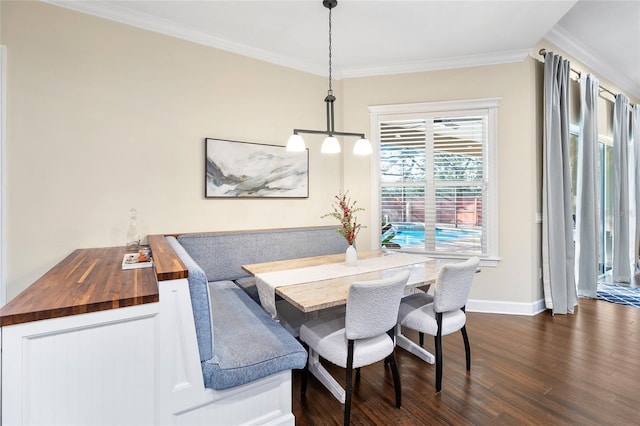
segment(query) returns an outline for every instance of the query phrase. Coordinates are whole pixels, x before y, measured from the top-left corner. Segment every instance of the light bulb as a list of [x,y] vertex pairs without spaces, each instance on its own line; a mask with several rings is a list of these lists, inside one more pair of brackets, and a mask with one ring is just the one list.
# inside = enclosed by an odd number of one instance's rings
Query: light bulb
[[355,155],[370,155],[372,152],[372,147],[370,141],[365,138],[361,138],[356,141],[356,142],[354,146],[353,153]]
[[331,154],[340,153],[341,151],[340,143],[339,142],[336,138],[332,136],[327,136],[329,137],[325,138],[322,144],[321,149],[321,153],[327,154]]
[[292,134],[289,138],[286,147],[286,151],[291,152],[301,152],[305,151],[306,148],[305,143],[303,139],[300,135],[296,134]]

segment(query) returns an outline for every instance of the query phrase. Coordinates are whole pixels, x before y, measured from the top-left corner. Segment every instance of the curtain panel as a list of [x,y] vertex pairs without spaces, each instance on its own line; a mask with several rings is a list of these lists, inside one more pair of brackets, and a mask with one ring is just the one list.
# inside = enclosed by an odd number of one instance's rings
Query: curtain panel
[[612,260],[612,277],[615,282],[629,283],[637,267],[637,252],[635,252],[635,242],[637,238],[636,202],[638,198],[638,190],[636,186],[637,176],[637,153],[636,144],[631,136],[631,131],[629,118],[632,110],[629,102],[629,98],[621,94],[617,94],[614,108],[613,145],[613,164],[614,168],[613,183],[613,237]]
[[630,176],[635,177],[634,184],[635,207],[634,211],[635,215],[635,232],[630,235],[635,236],[632,244],[633,252],[631,257],[633,264],[632,272],[636,275],[636,283],[640,284],[640,253],[640,104],[635,104],[631,113],[631,137],[633,145],[633,152],[635,173]]
[[577,293],[575,281],[575,272],[571,194],[569,133],[569,102],[570,62],[559,56],[547,51],[544,66],[544,122],[543,145],[543,221],[542,250],[543,282],[546,308],[552,309],[553,314],[561,314],[572,313],[577,303]]
[[597,298],[597,292],[599,253],[599,246],[598,242],[600,223],[600,215],[597,179],[598,147],[598,108],[599,80],[594,76],[589,74],[580,78],[580,127],[577,158],[577,181],[575,251],[576,262],[575,273],[575,278],[578,285],[578,295],[586,297]]

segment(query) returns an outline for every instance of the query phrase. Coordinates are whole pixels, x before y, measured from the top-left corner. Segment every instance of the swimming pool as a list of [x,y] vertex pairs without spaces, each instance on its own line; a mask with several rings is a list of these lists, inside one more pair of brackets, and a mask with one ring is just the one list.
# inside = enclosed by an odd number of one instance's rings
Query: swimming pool
[[[390,242],[396,243],[403,247],[421,245],[422,247],[425,243],[425,233],[424,229],[417,229],[416,225],[405,226],[399,225],[392,228],[396,235]],[[436,227],[436,234],[435,236],[436,242],[452,242],[459,239],[466,238],[481,238],[481,232],[474,230],[450,228],[442,228]]]

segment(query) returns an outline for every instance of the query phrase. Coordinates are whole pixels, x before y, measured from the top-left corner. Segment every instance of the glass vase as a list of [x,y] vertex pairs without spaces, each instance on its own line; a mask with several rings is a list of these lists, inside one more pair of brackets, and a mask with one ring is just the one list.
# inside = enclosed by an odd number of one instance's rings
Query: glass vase
[[357,252],[354,246],[350,244],[346,250],[345,257],[345,263],[348,265],[352,265],[356,263],[357,261]]
[[130,218],[129,225],[127,230],[126,243],[127,251],[133,252],[137,252],[139,248],[140,244],[140,236],[137,227],[137,211],[133,207],[130,211]]

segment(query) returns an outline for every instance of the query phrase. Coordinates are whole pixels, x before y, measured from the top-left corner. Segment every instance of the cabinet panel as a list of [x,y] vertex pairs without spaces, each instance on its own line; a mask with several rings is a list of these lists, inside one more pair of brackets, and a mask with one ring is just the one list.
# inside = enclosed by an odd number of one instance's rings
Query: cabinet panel
[[2,384],[3,393],[2,408],[3,424],[47,425],[128,424],[135,425],[154,424],[155,402],[155,372],[157,355],[157,303],[140,306],[9,326],[2,329],[2,367],[3,371]]

